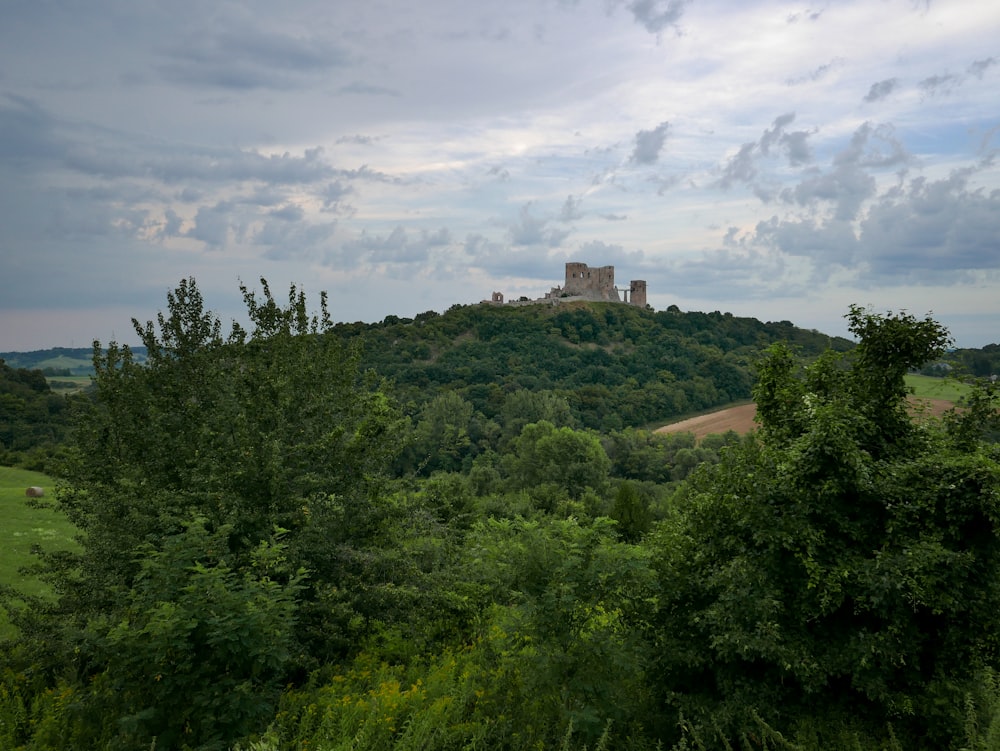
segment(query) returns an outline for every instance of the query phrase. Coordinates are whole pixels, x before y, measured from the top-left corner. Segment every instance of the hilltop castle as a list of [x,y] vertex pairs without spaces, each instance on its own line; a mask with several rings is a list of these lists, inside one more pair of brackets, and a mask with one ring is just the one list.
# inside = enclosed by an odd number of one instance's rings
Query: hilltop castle
[[[591,268],[586,263],[568,262],[565,266],[565,285],[552,288],[543,298],[532,300],[524,297],[506,304],[518,304],[582,300],[613,302],[621,302],[641,307],[647,307],[646,280],[632,280],[628,289],[619,289],[615,286],[614,275],[614,266],[606,266]],[[491,303],[504,304],[504,295],[500,292],[493,292]]]

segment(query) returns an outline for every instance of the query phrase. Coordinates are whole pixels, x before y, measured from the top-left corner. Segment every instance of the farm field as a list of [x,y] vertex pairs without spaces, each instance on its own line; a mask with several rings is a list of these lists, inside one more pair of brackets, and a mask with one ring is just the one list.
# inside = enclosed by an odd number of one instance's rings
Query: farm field
[[[23,575],[18,569],[32,562],[31,545],[38,544],[47,549],[71,549],[76,544],[73,538],[75,530],[70,522],[52,509],[32,507],[24,493],[28,486],[42,486],[50,498],[54,483],[53,479],[40,473],[0,466],[0,566],[0,584],[11,586],[27,594],[44,595],[49,593],[47,585],[37,579]],[[11,628],[4,611],[0,607],[0,637],[8,635]]]
[[[682,420],[659,428],[655,432],[671,433],[690,432],[699,440],[710,434],[724,433],[731,430],[743,435],[755,429],[756,405],[751,403],[738,405]],[[917,375],[907,375],[906,384],[915,391],[910,400],[925,413],[934,416],[940,415],[955,405],[956,401],[969,391],[969,387],[951,379]]]
[[51,390],[56,394],[65,395],[75,393],[82,391],[92,384],[92,378],[88,375],[77,375],[73,376],[58,376],[48,377],[47,381]]
[[906,385],[912,389],[914,398],[919,399],[943,400],[953,404],[970,391],[970,386],[954,379],[934,377],[914,374],[905,376]]

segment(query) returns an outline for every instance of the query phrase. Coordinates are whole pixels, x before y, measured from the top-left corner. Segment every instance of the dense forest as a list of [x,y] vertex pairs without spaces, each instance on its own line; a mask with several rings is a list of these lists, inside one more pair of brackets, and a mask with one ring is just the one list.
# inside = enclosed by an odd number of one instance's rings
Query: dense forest
[[43,371],[24,368],[13,368],[0,358],[0,466],[19,465],[32,469],[44,469],[53,455],[57,454],[66,437],[70,422],[69,400],[53,393]]
[[[331,323],[323,298],[316,313],[294,287],[286,303],[244,288],[250,328],[224,331],[191,279],[172,292],[158,320],[136,324],[144,357],[121,345],[94,346],[94,389],[72,403],[73,420],[54,470],[62,478],[55,503],[81,531],[79,552],[40,552],[33,571],[54,587],[54,599],[5,591],[2,601],[20,634],[0,645],[0,747],[15,749],[657,749],[987,749],[1000,739],[1000,588],[1000,446],[983,438],[997,429],[997,385],[984,379],[962,408],[936,420],[916,419],[907,408],[904,374],[946,356],[949,334],[934,320],[851,307],[846,316],[857,346],[792,327],[727,316],[592,305],[564,309],[474,306],[372,325]],[[643,426],[666,417],[752,397],[758,406],[759,431],[705,440],[651,433]]]
[[[829,348],[843,351],[853,346],[850,341],[796,328],[789,321],[767,323],[720,313],[682,312],[675,308],[662,312],[609,303],[583,303],[548,306],[510,307],[486,305],[454,306],[442,315],[430,310],[411,320],[390,316],[378,324],[342,323],[328,325],[325,333],[357,351],[361,370],[372,370],[386,380],[384,387],[417,427],[418,437],[396,461],[397,474],[469,467],[481,453],[502,449],[528,423],[545,418],[560,427],[590,428],[607,434],[662,424],[678,417],[750,398],[754,364],[766,347],[780,340],[793,345],[806,357],[814,357]],[[89,350],[59,349],[5,355],[25,378],[34,377],[37,389],[44,390],[44,372],[58,376],[50,363],[66,364],[76,374]],[[7,462],[45,469],[45,455],[54,445],[43,444],[28,458],[23,454],[37,443],[34,430],[23,430],[12,415],[0,414],[0,449],[7,451]],[[62,435],[68,413],[54,412],[45,430]],[[38,406],[20,402],[14,406],[39,427]],[[129,349],[135,363],[143,363],[148,353],[144,346]],[[449,450],[442,451],[441,441],[453,440]]]

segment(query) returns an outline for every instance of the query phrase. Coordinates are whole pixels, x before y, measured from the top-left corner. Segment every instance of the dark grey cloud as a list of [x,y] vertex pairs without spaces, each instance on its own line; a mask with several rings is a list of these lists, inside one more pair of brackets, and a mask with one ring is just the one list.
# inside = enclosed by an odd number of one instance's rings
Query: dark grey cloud
[[805,75],[795,78],[786,79],[786,85],[793,86],[800,85],[805,83],[818,81],[825,77],[829,72],[839,67],[843,66],[846,61],[843,57],[835,57],[828,63],[819,66]]
[[651,289],[675,290],[678,295],[709,300],[768,299],[798,296],[807,291],[803,283],[789,281],[787,274],[787,260],[779,253],[772,253],[754,249],[750,250],[724,248],[704,251],[696,258],[686,258],[666,263],[645,273]]
[[870,273],[883,283],[934,283],[968,280],[974,270],[1000,270],[1000,191],[970,187],[970,181],[976,170],[967,168],[955,171],[946,178],[934,181],[920,176],[904,187],[889,191],[873,205],[861,225],[859,249],[861,259],[869,264]]
[[834,165],[852,164],[868,168],[889,168],[905,166],[913,162],[913,157],[897,137],[892,124],[883,124],[875,125],[867,121],[855,131],[848,146],[834,157]]
[[304,218],[305,214],[304,210],[300,206],[293,204],[286,205],[268,212],[268,216],[287,222],[299,222]]
[[337,227],[337,222],[317,222],[289,221],[283,218],[273,218],[264,222],[260,228],[254,231],[250,240],[254,245],[265,248],[264,257],[270,260],[318,260],[322,257],[323,249],[331,242]]
[[[565,254],[543,245],[517,246],[491,239],[479,233],[467,235],[463,245],[463,250],[468,257],[470,266],[496,277],[513,277],[544,280],[549,280],[549,284],[556,284],[560,282],[559,271],[569,259]],[[537,296],[542,296],[549,288],[540,289]]]
[[635,0],[627,6],[638,23],[651,33],[657,34],[669,27],[677,27],[689,0]]
[[871,103],[885,99],[894,91],[898,88],[900,82],[898,78],[890,78],[874,83],[871,87],[868,93],[864,96],[863,101]]
[[874,195],[876,188],[875,179],[856,164],[841,164],[828,171],[808,177],[792,188],[782,190],[781,197],[786,202],[792,202],[802,206],[814,208],[821,203],[833,204],[833,217],[839,221],[851,221],[856,217],[863,203]]
[[808,208],[813,212],[829,209],[833,221],[848,222],[857,218],[864,203],[875,195],[877,187],[875,179],[868,171],[905,167],[911,163],[912,158],[895,136],[892,126],[865,123],[854,132],[848,145],[833,157],[831,166],[826,169],[815,168],[809,171],[797,185],[781,189],[780,194],[781,201]]
[[186,236],[204,243],[208,247],[214,249],[221,249],[226,245],[232,224],[233,206],[230,202],[221,201],[212,206],[203,206],[198,209],[194,221],[194,226],[189,229]]
[[947,73],[945,74],[936,74],[928,77],[918,82],[918,86],[926,95],[933,96],[950,94],[962,81],[961,77],[954,74]]
[[324,262],[328,265],[347,270],[375,266],[382,268],[391,276],[403,278],[413,273],[412,269],[414,264],[426,266],[432,262],[432,254],[439,249],[447,249],[457,245],[450,230],[446,226],[433,231],[424,229],[416,230],[409,229],[397,224],[391,231],[384,233],[363,231],[354,238],[344,241],[324,254]]
[[789,14],[786,18],[786,23],[793,24],[803,21],[811,22],[818,21],[825,9],[815,10],[809,9],[804,11]]
[[[616,265],[616,276],[623,272],[629,274],[629,278],[639,278],[640,271],[644,271],[645,255],[641,250],[629,251],[619,244],[594,240],[581,244],[572,257],[590,265]],[[617,282],[620,286],[623,280],[620,276]]]
[[630,158],[631,162],[639,164],[652,164],[657,162],[665,143],[670,123],[664,121],[651,130],[640,130],[635,137],[635,145]]
[[559,247],[570,234],[569,230],[561,230],[551,226],[551,218],[534,216],[531,211],[532,203],[528,202],[520,208],[517,220],[508,225],[507,235],[511,244],[515,246],[547,246],[553,248]]
[[352,135],[339,137],[334,143],[339,144],[373,145],[379,141],[382,138],[359,134],[354,134]]
[[817,271],[816,275],[817,281],[826,277],[833,267],[852,268],[856,262],[858,242],[851,222],[836,218],[822,220],[818,219],[782,219],[774,216],[757,224],[753,236],[753,242],[779,251],[790,256],[801,256],[811,259]]
[[349,84],[342,86],[337,90],[339,94],[369,96],[377,96],[398,97],[402,96],[401,92],[395,89],[367,83],[356,81]]
[[0,106],[0,158],[22,164],[35,163],[36,168],[51,166],[61,167],[83,175],[105,179],[133,178],[158,180],[166,184],[186,184],[185,190],[193,188],[190,183],[229,184],[233,181],[255,181],[275,185],[300,185],[320,182],[340,175],[353,178],[390,179],[363,167],[358,170],[339,170],[323,160],[321,148],[307,149],[300,155],[291,154],[267,155],[237,148],[210,147],[188,144],[172,144],[111,129],[60,119],[39,106],[23,98],[7,97],[9,104]]
[[580,200],[569,194],[560,211],[559,220],[563,222],[570,222],[580,219],[583,215],[580,209]]
[[348,55],[330,40],[316,37],[302,37],[235,24],[228,20],[218,31],[203,26],[160,52],[165,61],[155,67],[166,80],[179,84],[238,90],[269,89],[292,89],[304,84],[314,76],[347,65]]
[[762,158],[782,154],[787,158],[789,166],[796,167],[812,162],[813,156],[808,140],[814,131],[797,131],[789,132],[785,129],[794,122],[796,116],[793,111],[779,116],[773,122],[771,128],[765,130],[758,141],[745,143],[739,149],[735,155],[730,158],[722,169],[722,175],[715,183],[716,187],[727,189],[738,183],[749,185],[762,200],[769,200],[777,193],[775,188],[758,180],[758,165]]
[[0,101],[0,160],[9,165],[25,165],[35,161],[52,159],[54,147],[56,142],[54,132],[56,121],[52,116],[35,102],[27,98],[7,93]]
[[345,197],[354,192],[354,189],[340,180],[336,180],[327,184],[324,188],[320,190],[319,195],[323,202],[323,211],[336,212],[346,209],[344,202]]
[[[808,258],[812,263],[816,282],[824,281],[834,268],[858,274],[853,282],[862,286],[885,286],[919,284],[939,285],[972,282],[979,274],[1000,272],[1000,189],[989,190],[971,185],[977,168],[963,168],[938,181],[920,176],[881,192],[865,210],[805,218],[775,216],[758,223],[749,242],[788,255]],[[827,175],[828,198],[837,201],[852,191],[837,182],[836,175]],[[823,191],[818,185],[800,184],[802,191],[814,189],[817,195]],[[864,185],[853,188],[853,197],[866,193]],[[734,231],[726,236],[735,241]]]
[[981,60],[977,60],[970,64],[968,71],[969,73],[977,78],[981,79],[986,71],[997,64],[996,58],[992,56]]

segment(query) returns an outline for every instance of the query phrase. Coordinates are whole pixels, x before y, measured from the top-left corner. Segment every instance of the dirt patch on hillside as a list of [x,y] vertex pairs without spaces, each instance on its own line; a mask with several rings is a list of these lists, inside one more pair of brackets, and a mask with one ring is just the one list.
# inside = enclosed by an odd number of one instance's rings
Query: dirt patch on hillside
[[659,428],[655,432],[670,433],[691,432],[699,440],[708,434],[723,433],[732,430],[740,434],[748,433],[756,427],[754,420],[756,413],[756,405],[752,403],[729,408],[687,419]]
[[[655,432],[670,433],[690,432],[699,440],[709,434],[723,433],[732,430],[740,434],[748,433],[758,427],[754,420],[756,413],[756,405],[751,403],[729,408],[687,419],[658,428]],[[917,399],[922,408],[922,413],[926,415],[939,416],[954,406],[950,401],[934,399]]]

